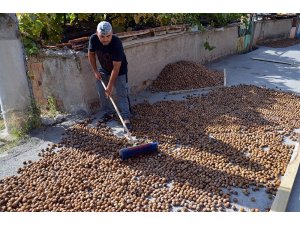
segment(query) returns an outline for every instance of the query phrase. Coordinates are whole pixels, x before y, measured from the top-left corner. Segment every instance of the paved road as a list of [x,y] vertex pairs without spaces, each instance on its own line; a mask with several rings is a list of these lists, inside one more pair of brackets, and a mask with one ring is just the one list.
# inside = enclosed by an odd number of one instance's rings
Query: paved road
[[[256,50],[246,54],[230,56],[207,66],[222,71],[226,68],[227,78],[227,85],[250,84],[261,86],[265,86],[269,88],[280,89],[282,90],[295,92],[300,94],[300,44],[284,48],[279,48],[261,47]],[[253,60],[253,57],[292,63],[294,64],[293,66],[289,65],[276,63]]]

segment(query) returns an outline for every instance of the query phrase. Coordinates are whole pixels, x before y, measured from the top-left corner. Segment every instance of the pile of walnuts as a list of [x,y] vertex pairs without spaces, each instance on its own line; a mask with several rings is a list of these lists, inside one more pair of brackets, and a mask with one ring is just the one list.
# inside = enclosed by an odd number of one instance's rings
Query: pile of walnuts
[[176,91],[181,90],[196,89],[200,88],[217,86],[223,84],[223,75],[221,72],[209,70],[204,66],[200,64],[194,62],[184,61],[180,61],[175,63],[169,64],[163,69],[157,78],[152,84],[149,88],[151,91],[158,92]]

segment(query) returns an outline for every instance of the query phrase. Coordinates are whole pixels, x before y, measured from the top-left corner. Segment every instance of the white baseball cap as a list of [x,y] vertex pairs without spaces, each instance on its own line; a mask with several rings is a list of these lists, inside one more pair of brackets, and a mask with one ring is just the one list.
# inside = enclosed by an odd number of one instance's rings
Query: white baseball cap
[[103,21],[99,23],[97,27],[97,31],[99,34],[106,35],[112,31],[112,27],[110,23],[106,21]]

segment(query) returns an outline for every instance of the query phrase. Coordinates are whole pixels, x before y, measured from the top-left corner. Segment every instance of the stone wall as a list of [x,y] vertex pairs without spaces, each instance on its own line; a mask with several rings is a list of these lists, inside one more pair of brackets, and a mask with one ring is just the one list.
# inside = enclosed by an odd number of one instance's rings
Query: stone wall
[[[232,54],[238,53],[237,42],[237,25],[225,28],[217,29],[200,32],[194,32],[188,31],[155,37],[150,37],[138,40],[125,41],[123,44],[129,65],[129,70],[128,74],[130,94],[134,96],[151,84],[156,78],[164,67],[169,63],[173,63],[180,60],[190,60],[204,63]],[[99,109],[99,98],[96,89],[94,76],[88,61],[87,53],[70,50],[61,50],[57,51],[51,50],[43,50],[41,54],[37,57],[30,57],[28,63],[29,73],[32,83],[34,95],[39,104],[46,105],[48,96],[54,96],[61,108],[67,112],[75,113],[82,110],[88,112]],[[207,50],[204,46],[205,41],[215,49]]]
[[[214,29],[202,31],[183,31],[178,33],[174,33],[151,37],[147,37],[140,39],[123,41],[124,48],[126,53],[129,65],[129,70],[128,74],[129,82],[130,94],[134,96],[151,84],[157,77],[161,71],[167,64],[176,62],[180,60],[187,60],[205,63],[230,55],[244,52],[248,47],[250,35],[238,37],[238,23],[224,28]],[[32,80],[34,95],[40,104],[46,104],[48,96],[54,96],[62,109],[68,112],[77,112],[81,110],[88,112],[99,109],[99,100],[95,85],[95,79],[87,58],[87,53],[71,50],[44,50],[42,54],[38,57],[31,57],[28,61],[29,69],[29,73]],[[254,38],[253,45],[259,40],[263,40],[267,38],[279,38],[288,37],[290,31],[292,19],[286,19],[275,21],[258,21],[254,27]],[[205,43],[214,48],[211,51],[205,48]]]

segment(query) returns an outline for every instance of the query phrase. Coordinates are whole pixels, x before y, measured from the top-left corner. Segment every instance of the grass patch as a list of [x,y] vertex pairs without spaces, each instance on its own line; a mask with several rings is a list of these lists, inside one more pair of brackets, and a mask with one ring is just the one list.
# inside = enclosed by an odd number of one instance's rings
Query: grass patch
[[[0,142],[4,142],[4,145],[0,147],[0,153],[2,153],[18,145],[22,141],[29,138],[28,134],[30,130],[41,127],[41,120],[40,113],[41,115],[40,107],[39,107],[34,99],[31,99],[31,103],[29,107],[28,108],[28,113],[27,111],[28,116],[27,121],[23,122],[21,125],[21,127],[17,126],[12,128],[9,134],[13,137],[12,140],[8,140],[2,139],[0,137]],[[0,119],[0,130],[6,129],[5,128],[4,119]],[[13,119],[12,123],[19,124],[18,123],[17,119]]]
[[12,148],[16,146],[20,143],[21,140],[20,139],[16,139],[11,141],[7,141],[7,140],[0,139],[0,142],[4,142],[5,143],[4,145],[0,147],[0,154],[6,151],[7,151]]
[[48,95],[47,101],[47,105],[46,107],[41,109],[41,114],[44,116],[53,118],[59,114],[60,113],[61,113],[58,106],[57,100],[54,95],[50,95],[49,97]]
[[58,113],[57,104],[56,98],[52,95],[48,97],[48,107],[50,115],[54,116],[53,117]]
[[26,136],[30,130],[41,127],[42,124],[41,121],[40,113],[41,115],[40,107],[39,107],[34,99],[31,99],[31,103],[29,108],[28,109],[28,119],[25,123],[24,122],[20,128],[13,128],[10,133],[17,139],[21,139],[25,137],[27,137]]
[[4,130],[5,128],[4,120],[0,118],[0,130]]

